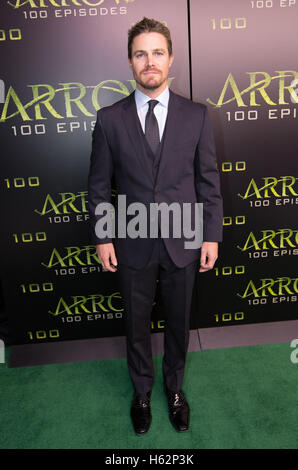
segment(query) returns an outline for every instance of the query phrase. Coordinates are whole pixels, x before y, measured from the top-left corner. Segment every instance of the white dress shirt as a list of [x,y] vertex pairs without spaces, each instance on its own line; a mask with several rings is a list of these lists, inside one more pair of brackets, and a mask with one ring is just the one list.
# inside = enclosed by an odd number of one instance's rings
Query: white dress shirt
[[[160,95],[155,98],[154,99],[160,102],[154,107],[154,113],[157,119],[159,129],[160,141],[162,138],[163,134],[167,117],[169,97],[169,88],[167,87]],[[143,131],[145,134],[145,122],[146,116],[148,109],[148,103],[152,98],[143,93],[136,87],[135,94],[135,100],[138,114]]]

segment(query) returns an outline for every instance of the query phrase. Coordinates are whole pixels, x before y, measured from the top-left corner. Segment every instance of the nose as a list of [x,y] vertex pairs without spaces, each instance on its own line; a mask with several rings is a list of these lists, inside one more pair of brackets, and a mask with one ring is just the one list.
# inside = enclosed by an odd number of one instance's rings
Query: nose
[[154,58],[153,54],[149,53],[148,52],[147,59],[147,66],[150,67],[154,65]]

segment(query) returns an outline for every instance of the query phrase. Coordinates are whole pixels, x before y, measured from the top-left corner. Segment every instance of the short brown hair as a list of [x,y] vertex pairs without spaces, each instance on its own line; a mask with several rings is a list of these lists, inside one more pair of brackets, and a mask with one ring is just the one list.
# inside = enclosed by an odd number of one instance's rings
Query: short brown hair
[[132,43],[135,37],[143,33],[156,32],[162,34],[166,38],[168,46],[168,50],[170,57],[172,54],[172,43],[170,31],[166,25],[156,20],[145,18],[132,26],[128,32],[128,57],[131,61],[132,53]]

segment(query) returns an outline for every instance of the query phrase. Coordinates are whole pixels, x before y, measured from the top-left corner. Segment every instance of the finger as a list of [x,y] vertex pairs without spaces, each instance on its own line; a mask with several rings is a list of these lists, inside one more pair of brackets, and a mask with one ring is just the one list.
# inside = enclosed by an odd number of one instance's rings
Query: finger
[[109,271],[114,272],[118,271],[117,270],[117,265],[113,265],[115,264],[111,262],[113,261],[110,260],[109,265]]
[[108,271],[115,272],[117,271],[117,260],[115,256],[111,253],[110,252],[107,258],[106,258],[104,263],[105,267]]
[[108,257],[104,257],[106,258],[103,258],[101,262],[102,262],[102,265],[105,270],[112,271],[115,269],[110,265],[110,261]]
[[211,269],[212,268],[206,267],[208,268],[204,267],[200,267],[199,272],[205,272]]
[[202,253],[201,255],[200,262],[201,267],[205,267],[206,263],[207,265],[207,260],[206,253]]
[[116,252],[112,252],[110,257],[111,259],[111,263],[115,266],[119,265],[118,264],[117,259],[115,253]]
[[214,257],[209,257],[211,258],[201,260],[201,265],[199,271],[200,272],[204,272],[209,270],[213,268],[216,260],[218,258]]

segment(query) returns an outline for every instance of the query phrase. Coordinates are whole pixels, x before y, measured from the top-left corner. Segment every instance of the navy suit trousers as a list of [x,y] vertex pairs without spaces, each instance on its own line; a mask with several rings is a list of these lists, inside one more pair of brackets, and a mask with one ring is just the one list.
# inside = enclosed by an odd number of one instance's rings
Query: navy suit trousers
[[118,269],[121,294],[124,301],[127,344],[127,357],[129,373],[136,393],[141,394],[151,391],[154,380],[154,371],[151,344],[151,313],[158,280],[161,297],[165,312],[163,372],[164,382],[167,388],[175,393],[181,389],[184,375],[185,364],[189,340],[189,329],[192,295],[198,261],[192,263],[183,268],[178,268],[172,261],[168,254],[162,238],[156,238],[150,260],[144,268],[136,270],[130,267],[119,264]]

